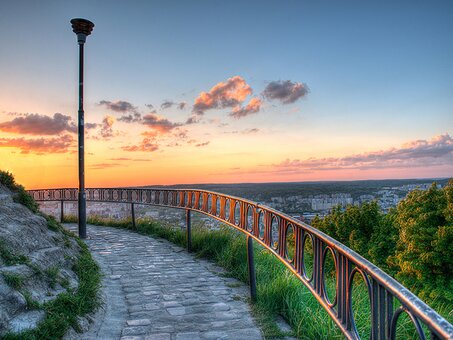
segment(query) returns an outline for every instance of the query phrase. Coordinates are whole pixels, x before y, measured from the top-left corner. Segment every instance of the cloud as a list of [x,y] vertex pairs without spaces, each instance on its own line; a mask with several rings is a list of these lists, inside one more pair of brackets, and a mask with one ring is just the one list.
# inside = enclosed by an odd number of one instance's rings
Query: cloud
[[70,116],[59,113],[55,113],[53,117],[37,114],[27,114],[24,116],[17,117],[10,121],[6,122],[0,123],[0,130],[5,132],[38,135],[56,135],[66,131],[66,132],[77,133],[77,127]]
[[153,152],[158,150],[159,148],[158,144],[157,144],[153,138],[144,138],[140,144],[138,145],[125,146],[121,147],[122,150],[130,152],[135,152],[139,151],[146,152]]
[[168,108],[170,108],[175,105],[180,110],[184,110],[187,104],[187,103],[183,101],[183,102],[178,103],[170,100],[165,100],[161,105],[161,109],[164,110]]
[[102,137],[105,139],[109,139],[114,136],[113,126],[114,122],[114,117],[107,115],[106,115],[102,121],[102,126],[100,132],[101,137]]
[[252,98],[248,104],[244,107],[236,106],[238,107],[233,108],[233,110],[229,115],[234,118],[239,119],[248,115],[259,112],[262,102],[259,98],[255,97],[253,98]]
[[226,134],[241,134],[246,135],[259,133],[258,132],[261,130],[257,128],[252,128],[250,129],[246,129],[239,131],[240,130],[236,130],[228,132],[223,132]]
[[152,113],[143,116],[142,124],[143,124],[152,129],[154,134],[165,134],[178,127],[182,125],[183,124],[172,122],[165,118],[156,114]]
[[122,157],[118,158],[112,158],[108,160],[115,161],[128,161],[145,162],[152,161],[151,159],[141,158],[135,158]]
[[0,138],[0,147],[12,147],[19,148],[23,154],[33,153],[37,154],[60,153],[64,153],[69,151],[68,149],[74,145],[75,139],[70,135],[64,135],[59,137],[53,138],[38,138],[34,139],[16,138]]
[[399,148],[391,148],[386,150],[352,155],[338,158],[334,157],[326,158],[311,158],[304,160],[300,160],[296,159],[292,160],[288,159],[278,164],[272,166],[280,171],[292,172],[328,170],[357,169],[361,170],[391,168],[405,168],[449,165],[453,165],[453,138],[448,134],[434,136],[431,140],[417,140],[404,144]]
[[170,108],[174,105],[176,104],[172,101],[166,100],[161,104],[161,109],[163,110],[169,108]]
[[98,103],[98,105],[102,105],[113,111],[118,112],[124,113],[129,112],[136,112],[137,108],[130,103],[130,102],[118,100],[119,101],[114,102],[103,100]]
[[179,128],[177,128],[173,134],[173,138],[175,138],[180,141],[187,140],[188,136],[188,130]]
[[100,125],[96,123],[85,123],[85,129],[89,129],[88,130],[97,128]]
[[[134,123],[142,121],[142,116],[138,109],[132,104],[130,102],[118,100],[119,101],[114,102],[103,100],[97,104],[104,106],[113,111],[118,112],[123,114],[116,120],[121,122],[128,123]],[[151,104],[145,104],[145,106],[151,110],[151,113],[156,113],[155,107]],[[173,106],[172,102],[165,101],[162,105],[167,105],[170,103]]]
[[133,159],[125,157],[124,157],[121,157],[117,158],[112,158],[108,160],[117,161],[129,161]]
[[263,96],[269,100],[278,100],[284,104],[288,104],[293,103],[299,99],[307,95],[309,90],[306,84],[296,82],[294,83],[289,80],[285,81],[273,81],[268,84],[262,93]]
[[245,81],[242,77],[238,76],[227,79],[227,81],[218,83],[207,92],[201,92],[195,100],[192,110],[192,116],[189,118],[188,123],[196,123],[207,110],[215,109],[232,108],[241,104],[252,91],[251,87]]
[[91,169],[96,170],[108,168],[117,167],[122,165],[118,163],[96,163],[98,164],[94,164],[87,166]]
[[208,141],[206,142],[195,144],[196,147],[201,147],[209,145],[211,143]]
[[118,120],[119,121],[127,123],[140,122],[142,119],[141,114],[137,112],[132,113],[126,114],[125,114],[121,116]]

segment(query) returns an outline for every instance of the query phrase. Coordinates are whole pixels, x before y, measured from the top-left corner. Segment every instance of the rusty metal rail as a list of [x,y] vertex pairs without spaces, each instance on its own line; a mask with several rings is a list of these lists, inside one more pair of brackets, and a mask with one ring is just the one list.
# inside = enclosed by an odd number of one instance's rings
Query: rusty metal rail
[[[191,246],[190,227],[191,223],[190,212],[196,211],[216,219],[233,227],[247,235],[248,259],[252,299],[256,296],[255,279],[252,246],[253,239],[267,249],[281,261],[310,291],[327,312],[348,339],[360,339],[354,318],[352,298],[354,277],[358,275],[362,278],[368,290],[368,295],[371,308],[371,339],[392,339],[396,337],[397,323],[403,313],[408,314],[420,339],[426,339],[422,324],[427,328],[431,339],[453,339],[453,326],[407,289],[383,271],[344,245],[313,227],[271,208],[249,200],[214,192],[194,189],[161,189],[94,188],[86,190],[87,201],[121,203],[149,205],[182,209],[186,210],[187,228],[187,246],[189,250]],[[63,201],[77,201],[78,189],[49,189],[28,191],[36,201],[60,201],[62,206],[61,214],[63,217]],[[332,257],[334,264],[336,285],[335,296],[329,296],[326,286],[325,271],[327,257]],[[312,257],[313,268],[310,274],[306,267],[307,257]],[[294,239],[294,247],[289,247],[290,237]],[[312,251],[307,251],[310,243]]]

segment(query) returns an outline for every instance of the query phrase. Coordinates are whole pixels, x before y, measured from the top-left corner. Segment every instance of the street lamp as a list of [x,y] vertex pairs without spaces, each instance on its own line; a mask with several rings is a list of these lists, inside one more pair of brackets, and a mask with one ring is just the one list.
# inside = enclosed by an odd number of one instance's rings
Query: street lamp
[[79,98],[78,121],[78,152],[79,160],[78,164],[79,176],[78,207],[78,230],[80,238],[85,239],[86,237],[86,196],[85,189],[84,166],[84,121],[83,98],[83,78],[84,44],[86,41],[86,37],[91,34],[94,24],[88,20],[79,18],[75,18],[70,21],[72,25],[73,32],[77,34],[77,38],[79,46]]

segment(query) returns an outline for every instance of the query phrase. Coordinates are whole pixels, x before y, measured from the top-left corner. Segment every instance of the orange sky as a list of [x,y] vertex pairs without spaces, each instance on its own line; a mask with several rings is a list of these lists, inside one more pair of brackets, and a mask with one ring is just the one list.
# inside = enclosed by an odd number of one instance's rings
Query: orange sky
[[[303,114],[305,91],[300,92],[295,99],[287,99],[305,84],[290,82],[274,82],[276,92],[266,86],[261,99],[254,98],[251,86],[239,75],[218,83],[194,97],[193,106],[186,102],[163,102],[159,109],[149,105],[140,107],[123,100],[102,101],[88,106],[88,118],[86,128],[86,187],[101,187],[150,185],[154,184],[272,182],[431,177],[447,177],[453,175],[453,138],[447,133],[411,141],[389,136],[383,139],[375,132],[357,133],[353,136],[338,132],[334,139],[305,127]],[[18,182],[30,189],[37,188],[78,187],[77,157],[77,129],[75,117],[59,113],[53,115],[4,111],[0,116],[0,168],[14,173]],[[284,104],[290,104],[291,110],[286,114],[286,121],[272,121],[276,110],[287,110]],[[271,99],[281,101],[277,109]],[[166,113],[173,108],[173,114]]]
[[[5,47],[0,54],[0,169],[13,172],[18,182],[29,188],[76,187],[78,183],[77,156],[78,46],[69,21],[74,16],[86,17],[96,24],[85,45],[86,187],[191,183],[220,183],[451,177],[453,173],[453,68],[453,43],[449,34],[453,29],[452,3],[421,2],[410,6],[383,4],[329,4],[329,10],[318,2],[265,3],[244,2],[239,8],[234,2],[187,3],[183,2],[144,2],[136,6],[123,2],[111,2],[108,12],[99,2],[82,0],[74,2],[31,3],[26,6],[16,1],[5,2],[0,13],[0,39]],[[234,23],[224,18],[235,17]]]

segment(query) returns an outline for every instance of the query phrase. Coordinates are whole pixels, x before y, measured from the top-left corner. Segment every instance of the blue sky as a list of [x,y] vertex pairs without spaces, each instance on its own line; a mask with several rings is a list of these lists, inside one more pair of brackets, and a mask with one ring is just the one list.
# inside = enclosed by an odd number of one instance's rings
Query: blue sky
[[[453,1],[316,1],[70,1],[11,1],[2,3],[0,13],[0,38],[3,44],[0,63],[0,121],[6,121],[8,112],[52,114],[60,112],[75,118],[77,101],[77,52],[76,37],[71,31],[69,20],[75,16],[92,20],[96,25],[86,44],[86,109],[91,121],[100,123],[107,111],[97,104],[102,100],[130,102],[145,114],[147,103],[158,107],[165,100],[188,103],[189,108],[199,94],[234,76],[241,76],[258,96],[270,82],[288,80],[305,84],[310,93],[291,105],[270,102],[254,117],[228,122],[231,128],[259,128],[268,138],[281,140],[287,134],[291,152],[297,149],[294,145],[316,144],[315,155],[306,150],[293,156],[299,158],[337,156],[399,147],[403,143],[453,132]],[[191,109],[187,111],[158,112],[169,119],[183,123]],[[225,120],[226,111],[219,110],[206,114],[206,118]],[[289,156],[283,153],[281,159],[269,160],[269,164],[279,162]],[[193,135],[199,138],[201,132],[194,127]]]

